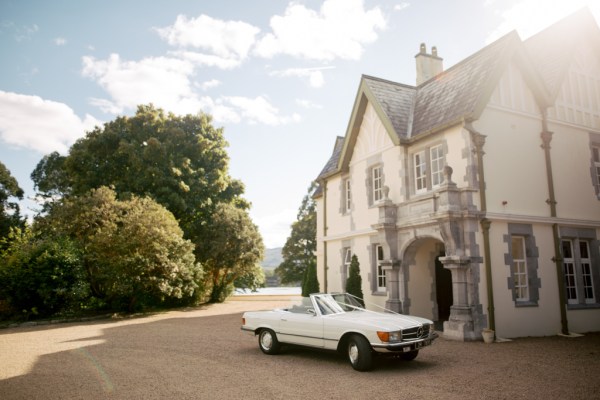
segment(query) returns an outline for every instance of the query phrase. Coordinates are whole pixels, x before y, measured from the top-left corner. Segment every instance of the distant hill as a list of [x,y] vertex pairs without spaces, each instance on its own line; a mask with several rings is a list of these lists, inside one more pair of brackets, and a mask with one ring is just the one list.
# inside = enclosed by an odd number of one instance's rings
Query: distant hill
[[283,260],[281,255],[282,249],[281,247],[278,248],[266,249],[264,258],[261,265],[264,270],[273,270],[280,265]]

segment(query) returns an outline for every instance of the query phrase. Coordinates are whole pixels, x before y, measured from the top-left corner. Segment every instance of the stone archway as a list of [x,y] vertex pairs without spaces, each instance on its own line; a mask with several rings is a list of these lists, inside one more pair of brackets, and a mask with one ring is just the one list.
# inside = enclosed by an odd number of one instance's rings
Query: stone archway
[[[409,283],[411,279],[409,266],[415,264],[414,258],[422,244],[431,240],[444,245],[444,257],[437,257],[444,269],[450,271],[452,286],[452,302],[448,319],[443,326],[444,336],[450,339],[467,341],[481,339],[481,330],[486,324],[479,297],[480,266],[482,262],[476,241],[476,237],[482,215],[474,204],[472,197],[474,191],[469,188],[458,188],[452,180],[452,168],[445,166],[444,171],[444,183],[428,198],[423,198],[396,204],[388,197],[389,189],[385,186],[383,200],[378,203],[379,217],[376,224],[371,225],[378,233],[378,242],[382,245],[385,259],[382,264],[387,276],[388,299],[385,308],[406,314],[413,312],[414,293],[410,293]],[[430,280],[427,284],[427,294],[433,296],[436,290],[433,284],[435,273],[433,271]]]

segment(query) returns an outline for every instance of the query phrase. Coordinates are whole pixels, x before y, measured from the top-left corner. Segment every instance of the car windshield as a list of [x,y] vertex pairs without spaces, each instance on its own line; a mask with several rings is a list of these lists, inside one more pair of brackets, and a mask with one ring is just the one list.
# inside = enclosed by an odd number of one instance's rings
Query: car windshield
[[[364,311],[365,309],[358,298],[345,293],[336,293],[334,294],[316,294],[312,295],[319,310],[321,315],[325,315],[338,314],[346,312],[359,311]],[[284,309],[285,311],[302,314],[313,314],[314,316],[315,311],[310,297],[294,297],[288,307]]]
[[359,299],[352,295],[345,293],[338,293],[331,295],[342,309],[347,312],[352,311],[363,311],[365,308]]
[[331,295],[327,294],[321,295],[315,295],[314,298],[319,309],[322,315],[326,315],[343,313],[346,311],[336,301]]

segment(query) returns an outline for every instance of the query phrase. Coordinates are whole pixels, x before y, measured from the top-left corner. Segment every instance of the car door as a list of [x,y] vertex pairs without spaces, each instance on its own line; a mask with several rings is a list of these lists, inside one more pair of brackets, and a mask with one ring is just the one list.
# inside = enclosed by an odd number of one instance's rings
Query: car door
[[304,312],[288,312],[281,315],[280,323],[279,340],[282,342],[309,346],[322,348],[324,346],[323,331],[323,317],[311,307],[307,307]]

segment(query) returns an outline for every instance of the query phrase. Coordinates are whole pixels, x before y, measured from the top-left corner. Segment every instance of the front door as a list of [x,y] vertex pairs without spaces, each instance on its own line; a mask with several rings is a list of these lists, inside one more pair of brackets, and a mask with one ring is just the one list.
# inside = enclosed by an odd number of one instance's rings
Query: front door
[[442,253],[435,259],[436,298],[438,310],[438,322],[440,326],[443,321],[448,321],[450,314],[450,308],[453,304],[452,277],[451,271],[443,267],[443,264],[439,261],[439,257],[442,257],[446,254]]

